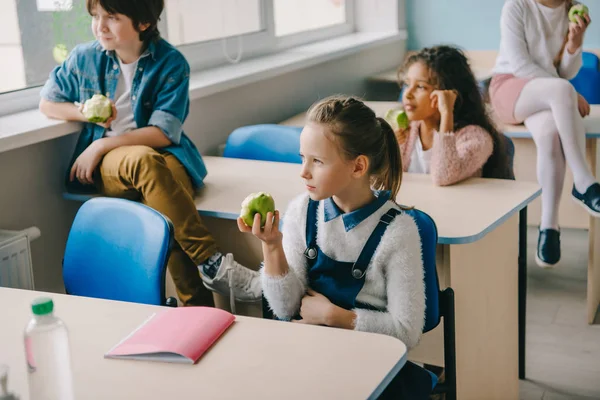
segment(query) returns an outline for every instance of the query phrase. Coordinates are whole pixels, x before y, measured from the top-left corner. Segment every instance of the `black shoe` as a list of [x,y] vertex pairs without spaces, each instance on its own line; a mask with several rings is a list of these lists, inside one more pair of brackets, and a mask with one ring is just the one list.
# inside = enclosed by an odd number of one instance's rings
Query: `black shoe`
[[560,240],[560,231],[553,229],[539,230],[538,243],[536,257],[536,261],[539,266],[543,268],[547,268],[555,266],[559,262],[561,257]]
[[574,200],[585,208],[588,213],[595,217],[600,217],[600,183],[595,183],[589,186],[584,194],[579,193],[573,185],[572,196]]

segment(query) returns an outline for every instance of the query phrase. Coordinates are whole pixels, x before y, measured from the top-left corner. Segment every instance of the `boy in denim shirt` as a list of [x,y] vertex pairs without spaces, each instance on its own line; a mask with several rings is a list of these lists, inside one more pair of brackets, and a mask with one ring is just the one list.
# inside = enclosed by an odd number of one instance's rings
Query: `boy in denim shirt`
[[[85,122],[68,171],[67,186],[70,191],[99,191],[102,195],[138,200],[164,214],[173,222],[176,240],[168,265],[180,298],[185,305],[205,305],[207,301],[202,283],[210,289],[229,296],[230,290],[237,301],[254,301],[262,299],[258,273],[239,265],[230,254],[220,254],[214,240],[200,219],[193,200],[195,189],[200,188],[207,173],[199,151],[181,129],[189,110],[189,65],[181,53],[160,36],[157,25],[165,0],[87,0],[87,8],[92,18],[92,30],[97,40],[74,48],[65,62],[53,70],[41,93],[40,111],[50,118]],[[82,113],[82,104],[96,94],[103,94],[112,101],[112,115],[105,123],[89,123]]]

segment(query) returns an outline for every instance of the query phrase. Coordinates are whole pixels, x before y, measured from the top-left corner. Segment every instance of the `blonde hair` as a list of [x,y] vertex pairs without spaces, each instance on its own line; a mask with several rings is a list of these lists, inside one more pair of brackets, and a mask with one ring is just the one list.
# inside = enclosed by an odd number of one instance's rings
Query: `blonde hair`
[[366,156],[369,160],[369,173],[371,177],[371,182],[374,189],[391,191],[391,200],[395,199],[400,188],[402,177],[402,166],[400,150],[393,129],[383,118],[378,118],[374,111],[357,98],[340,95],[336,95],[324,99],[312,105],[307,114],[308,121],[326,125],[333,136],[334,141],[338,143],[342,152],[347,159],[354,159],[360,155]]

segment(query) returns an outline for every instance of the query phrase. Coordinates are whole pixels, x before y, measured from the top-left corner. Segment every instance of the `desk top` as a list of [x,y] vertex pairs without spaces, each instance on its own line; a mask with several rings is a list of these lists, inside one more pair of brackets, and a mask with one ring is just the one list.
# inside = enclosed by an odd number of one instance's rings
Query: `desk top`
[[[449,187],[439,187],[434,185],[428,175],[404,173],[402,186],[397,201],[402,204],[413,206],[429,214],[436,222],[439,235],[439,244],[463,244],[477,241],[524,207],[542,192],[537,184],[528,182],[474,178]],[[202,215],[234,220],[240,214],[242,200],[252,192],[264,191],[272,194],[279,210],[284,212],[289,202],[306,189],[300,175],[300,164],[282,163],[215,157],[203,157],[209,172],[205,180],[205,186],[196,197],[196,207]]]
[[[584,123],[587,131],[586,136],[589,138],[600,138],[600,105],[594,104],[591,107],[590,115],[584,118]],[[497,124],[498,125],[507,136],[515,138],[529,138],[532,136],[524,125]],[[378,116],[383,116],[386,111],[399,105],[399,102],[390,102],[368,101],[364,103],[372,108]],[[304,126],[305,122],[305,113],[301,113],[282,122],[280,124],[292,126]]]
[[69,330],[76,399],[190,399],[199,397],[207,399],[236,399],[240,398],[267,399],[356,399],[375,398],[405,362],[406,348],[402,342],[389,336],[238,316],[234,323],[196,365],[104,359],[103,355],[147,318],[158,307],[145,305],[12,289],[0,288],[0,322],[0,362],[9,364],[9,390],[26,400],[27,386],[26,366],[23,345],[23,330],[30,317],[30,302],[37,296],[48,295],[54,299],[56,313],[66,324]]

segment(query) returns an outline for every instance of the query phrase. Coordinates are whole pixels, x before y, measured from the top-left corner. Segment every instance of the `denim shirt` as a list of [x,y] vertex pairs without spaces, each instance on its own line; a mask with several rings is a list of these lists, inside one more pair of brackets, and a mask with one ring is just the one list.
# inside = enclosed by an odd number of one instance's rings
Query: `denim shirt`
[[[156,126],[171,140],[172,144],[162,149],[171,153],[182,163],[196,188],[203,186],[203,180],[207,173],[204,163],[196,147],[183,132],[182,126],[189,112],[189,66],[183,55],[165,40],[161,39],[151,43],[140,57],[131,88],[131,102],[135,121],[138,127]],[[55,67],[41,92],[41,97],[52,102],[78,102],[83,103],[95,94],[103,94],[114,102],[120,71],[119,61],[114,51],[105,51],[98,41],[76,46],[62,65]],[[78,156],[94,141],[103,137],[106,129],[94,123],[85,123],[78,140],[70,165],[72,165]],[[74,190],[86,190],[78,181],[69,182],[67,178],[67,187]]]

